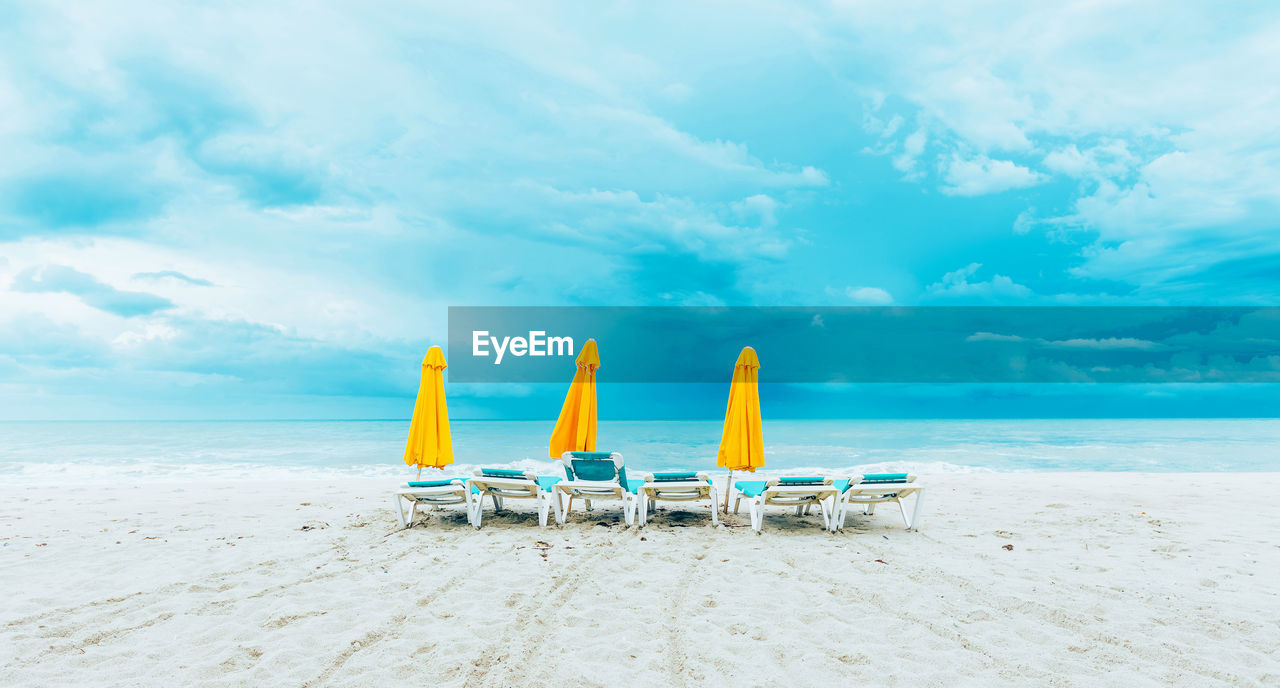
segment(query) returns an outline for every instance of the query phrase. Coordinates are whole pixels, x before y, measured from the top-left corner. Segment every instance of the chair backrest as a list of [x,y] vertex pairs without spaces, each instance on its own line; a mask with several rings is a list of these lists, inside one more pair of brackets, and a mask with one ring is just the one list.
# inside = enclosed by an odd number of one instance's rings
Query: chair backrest
[[618,482],[623,488],[628,488],[622,454],[614,452],[566,452],[560,457],[567,477],[571,481],[576,480],[598,482]]
[[462,480],[458,478],[451,478],[451,479],[420,481],[407,481],[407,485],[412,488],[424,488],[441,487],[455,484],[462,484]]
[[804,476],[800,477],[785,477],[777,478],[777,484],[787,486],[800,486],[823,485],[832,484],[832,478],[820,476]]
[[538,476],[534,472],[509,469],[485,468],[480,468],[475,470],[475,476],[483,478],[506,479],[536,481]]
[[874,484],[915,482],[916,476],[912,474],[902,473],[897,473],[893,474],[864,474],[856,484]]
[[653,482],[657,483],[668,482],[676,482],[707,481],[706,473],[690,472],[659,472],[651,473],[646,475],[646,482]]
[[525,472],[519,470],[488,468],[480,468],[475,471],[476,476],[492,478],[525,478]]

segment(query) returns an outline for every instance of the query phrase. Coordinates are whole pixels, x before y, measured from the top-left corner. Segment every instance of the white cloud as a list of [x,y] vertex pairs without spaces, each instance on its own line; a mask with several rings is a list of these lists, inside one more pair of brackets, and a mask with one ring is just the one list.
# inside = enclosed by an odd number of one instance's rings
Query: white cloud
[[164,323],[149,323],[140,327],[123,331],[111,341],[114,346],[123,348],[136,347],[146,342],[156,340],[169,341],[178,336],[178,330]]
[[866,286],[861,286],[855,287],[851,286],[845,288],[845,295],[853,302],[860,305],[879,306],[892,304],[893,300],[892,294],[882,288]]
[[911,180],[920,178],[920,173],[917,172],[917,163],[924,151],[928,139],[926,130],[922,126],[903,140],[902,153],[894,157],[892,161],[894,168],[904,173],[904,178]]
[[648,200],[633,191],[592,190],[577,192],[529,184],[513,188],[513,198],[529,198],[528,206],[538,210],[520,216],[529,227],[540,228],[561,241],[588,246],[616,255],[638,252],[674,250],[717,261],[749,261],[756,258],[782,258],[793,242],[777,225],[778,202],[766,194],[757,194],[725,204],[701,204],[691,199],[658,195]]
[[1130,337],[1096,338],[1075,338],[1063,340],[1049,340],[1041,338],[1029,338],[1021,336],[987,332],[977,332],[965,338],[969,342],[1030,343],[1044,348],[1102,350],[1142,350],[1146,351],[1168,348],[1162,343]]
[[[881,121],[896,116],[915,117],[927,123],[931,147],[944,157],[973,158],[975,153],[1007,164],[943,165],[937,179],[924,175],[912,178],[961,195],[1034,184],[1045,172],[1079,180],[1081,185],[1043,221],[1057,233],[1074,228],[1098,235],[1073,274],[1148,285],[1168,274],[1164,265],[1197,262],[1201,270],[1222,262],[1280,252],[1273,219],[1280,211],[1280,146],[1274,123],[1280,100],[1280,14],[1274,6],[1170,5],[1158,2],[1011,4],[981,0],[967,3],[837,2],[830,17],[818,17],[812,44],[835,74],[856,85]],[[1098,261],[1123,241],[1142,242],[1147,261],[1121,264]],[[905,137],[900,133],[875,148],[902,171],[910,162],[900,149]],[[1204,248],[1217,244],[1224,250],[1216,254]],[[865,71],[850,65],[875,65]]]
[[[422,337],[431,307],[444,308],[444,304],[422,296],[400,293],[369,283],[341,284],[300,264],[274,266],[252,262],[253,250],[238,254],[221,251],[199,254],[127,238],[67,239],[30,239],[14,242],[0,242],[0,251],[9,257],[9,265],[0,269],[0,285],[19,273],[48,264],[64,265],[89,275],[112,288],[128,291],[140,289],[174,303],[174,310],[131,319],[89,308],[70,295],[3,291],[0,300],[0,319],[29,317],[38,313],[54,322],[77,326],[88,336],[115,343],[137,342],[136,332],[156,331],[171,317],[250,322],[312,338],[350,345]],[[206,277],[210,285],[175,279],[136,281],[138,273],[171,272]],[[443,339],[443,327],[433,326],[428,334]]]
[[1092,194],[1079,199],[1076,206],[1079,219],[1100,232],[1103,239],[1111,241],[1149,235],[1164,235],[1185,230],[1197,231],[1209,227],[1217,229],[1216,234],[1240,233],[1254,228],[1238,226],[1264,210],[1274,211],[1280,207],[1280,189],[1271,186],[1271,178],[1266,170],[1267,158],[1274,157],[1280,164],[1280,151],[1269,153],[1265,151],[1233,156],[1210,152],[1194,153],[1177,151],[1159,156],[1142,167],[1137,181],[1130,186],[1103,181]]
[[983,265],[979,263],[972,263],[964,267],[944,274],[941,280],[926,287],[926,292],[929,297],[952,299],[965,299],[979,301],[1022,300],[1034,295],[1028,287],[1015,283],[1010,277],[996,274],[988,281],[971,282],[970,278],[974,276]]
[[1081,151],[1074,143],[1059,148],[1046,155],[1043,160],[1044,167],[1053,172],[1076,178],[1092,178],[1121,176],[1131,172],[1137,160],[1124,141],[1110,141]]
[[983,195],[1032,186],[1044,181],[1043,175],[1007,160],[994,160],[982,155],[966,159],[954,154],[949,162],[945,164],[943,192],[950,195],[965,196]]
[[661,89],[660,93],[667,99],[674,102],[683,102],[689,99],[694,93],[692,88],[686,84],[682,83],[672,83]]
[[1028,340],[1022,336],[985,332],[977,332],[965,338],[967,342],[1023,342]]
[[1051,340],[1042,342],[1045,346],[1053,348],[1073,349],[1108,350],[1151,350],[1164,348],[1164,345],[1151,341],[1128,337],[1114,337],[1098,339],[1076,338],[1064,340]]
[[1029,207],[1019,213],[1014,222],[1013,227],[1014,234],[1027,234],[1037,222],[1034,207]]
[[583,130],[603,129],[615,149],[641,151],[644,157],[641,163],[645,169],[664,158],[664,153],[674,156],[678,164],[694,163],[703,173],[713,172],[719,175],[730,175],[761,184],[780,188],[826,186],[830,182],[825,172],[813,166],[768,165],[751,155],[746,144],[723,140],[706,141],[679,129],[666,120],[651,114],[624,107],[592,105],[581,109],[560,113],[568,116],[570,121],[581,119]]
[[740,201],[735,202],[730,205],[740,221],[768,228],[774,227],[777,223],[777,211],[780,205],[776,200],[766,194],[756,194]]

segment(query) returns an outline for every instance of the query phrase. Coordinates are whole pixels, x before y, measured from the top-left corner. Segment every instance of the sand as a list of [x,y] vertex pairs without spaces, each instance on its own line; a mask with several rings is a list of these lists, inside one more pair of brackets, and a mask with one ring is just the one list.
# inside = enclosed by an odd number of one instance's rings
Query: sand
[[410,530],[398,529],[385,481],[316,481],[0,487],[0,685],[211,686],[551,686],[853,684],[897,686],[1008,685],[1111,686],[1280,685],[1280,474],[1022,474],[927,475],[928,500],[920,532],[906,532],[893,508],[854,518],[843,533],[825,533],[817,515],[800,519],[776,509],[758,537],[742,514],[713,529],[703,509],[663,508],[645,529],[624,528],[616,507],[576,513],[565,526],[540,529],[530,508],[486,518],[484,530],[472,530],[457,507],[427,514]]

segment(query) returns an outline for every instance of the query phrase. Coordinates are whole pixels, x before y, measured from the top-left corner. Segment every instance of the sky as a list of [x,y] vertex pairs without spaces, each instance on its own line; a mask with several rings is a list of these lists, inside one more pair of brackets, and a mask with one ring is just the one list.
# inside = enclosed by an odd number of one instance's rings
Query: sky
[[[1280,9],[1273,3],[730,2],[719,3],[418,3],[5,3],[0,15],[0,418],[404,418],[410,414],[423,353],[446,339],[448,306],[1280,305]],[[796,417],[842,415],[1278,415],[1280,395],[1266,385],[778,386],[765,393],[765,411]],[[602,417],[711,417],[722,412],[727,389],[608,384],[608,350],[601,350]],[[448,390],[456,418],[555,417],[565,386],[458,384]]]

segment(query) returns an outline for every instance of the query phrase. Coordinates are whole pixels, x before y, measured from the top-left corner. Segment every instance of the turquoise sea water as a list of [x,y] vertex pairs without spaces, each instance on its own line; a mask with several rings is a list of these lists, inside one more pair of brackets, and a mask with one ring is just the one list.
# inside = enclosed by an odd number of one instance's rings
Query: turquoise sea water
[[[1280,420],[1085,420],[875,420],[765,421],[766,468],[783,472],[865,472],[904,469],[922,474],[965,471],[1280,471]],[[413,472],[401,462],[408,421],[262,421],[258,422],[0,422],[0,480],[11,482],[149,481],[200,476],[208,479],[328,477],[335,476],[403,478]],[[623,452],[631,472],[681,468],[714,470],[721,421],[603,421],[600,427],[598,449]],[[453,421],[456,463],[447,474],[469,475],[478,464],[551,471],[546,448],[553,421]]]

